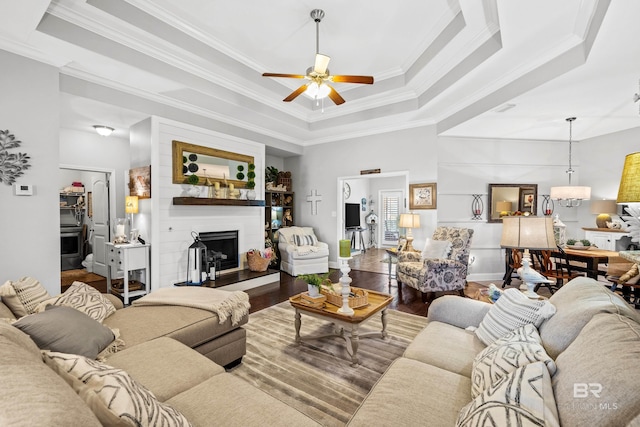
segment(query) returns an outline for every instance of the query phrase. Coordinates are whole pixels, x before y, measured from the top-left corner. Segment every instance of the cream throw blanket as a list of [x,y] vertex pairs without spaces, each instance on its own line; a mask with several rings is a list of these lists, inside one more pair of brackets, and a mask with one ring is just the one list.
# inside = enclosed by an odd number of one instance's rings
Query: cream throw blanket
[[296,249],[298,255],[306,255],[312,252],[318,252],[319,248],[315,246],[309,245],[304,245],[300,246],[297,246]]
[[250,307],[248,294],[241,291],[226,291],[212,288],[184,286],[185,287],[161,288],[133,302],[133,306],[173,305],[184,306],[206,310],[215,313],[218,317],[221,324],[225,322],[227,318],[231,317],[232,325],[235,327],[248,312]]

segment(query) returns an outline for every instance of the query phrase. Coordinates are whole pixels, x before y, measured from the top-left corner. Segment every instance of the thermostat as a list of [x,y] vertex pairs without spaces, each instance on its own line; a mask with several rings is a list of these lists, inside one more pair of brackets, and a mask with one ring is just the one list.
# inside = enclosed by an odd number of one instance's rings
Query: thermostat
[[17,196],[29,196],[33,195],[33,185],[25,184],[14,184],[14,189],[16,197]]

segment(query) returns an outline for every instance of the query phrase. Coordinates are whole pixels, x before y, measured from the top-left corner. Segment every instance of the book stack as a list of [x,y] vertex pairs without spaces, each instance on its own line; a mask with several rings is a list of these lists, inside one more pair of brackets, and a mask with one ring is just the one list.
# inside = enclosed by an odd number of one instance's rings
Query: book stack
[[310,296],[308,292],[303,292],[300,298],[300,302],[311,307],[318,308],[322,308],[324,307],[324,303],[326,300],[326,296],[322,295],[315,297]]

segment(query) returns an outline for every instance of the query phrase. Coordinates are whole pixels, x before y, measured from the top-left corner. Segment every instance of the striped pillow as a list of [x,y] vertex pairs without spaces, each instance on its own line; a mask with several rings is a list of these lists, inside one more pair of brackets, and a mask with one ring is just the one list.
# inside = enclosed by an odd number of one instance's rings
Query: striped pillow
[[51,297],[38,280],[30,277],[24,277],[17,281],[7,281],[2,287],[3,300],[17,317],[21,317],[28,314],[33,314],[37,312],[37,308],[40,303]]
[[82,356],[55,352],[43,351],[43,361],[70,385],[87,404],[103,425],[162,426],[168,427],[175,426],[190,426],[189,421],[178,411],[167,404],[158,401],[154,394],[135,380],[125,371]]
[[503,292],[501,297],[492,306],[483,319],[475,333],[482,342],[488,346],[500,338],[526,324],[532,324],[539,327],[542,322],[552,316],[556,312],[556,308],[547,300],[533,300],[529,298],[517,289],[513,288],[509,288]]
[[293,237],[293,243],[297,246],[303,246],[307,245],[314,246],[318,243],[316,236],[314,235],[295,234],[291,237]]

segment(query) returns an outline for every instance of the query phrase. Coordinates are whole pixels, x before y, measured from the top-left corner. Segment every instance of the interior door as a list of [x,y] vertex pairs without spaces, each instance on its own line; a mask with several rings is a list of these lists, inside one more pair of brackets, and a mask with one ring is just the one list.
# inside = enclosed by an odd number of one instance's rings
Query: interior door
[[93,259],[93,273],[107,277],[106,243],[110,241],[109,226],[109,174],[105,174],[105,178],[98,178],[93,180],[92,185],[92,196],[93,212],[91,233],[92,237]]
[[380,240],[383,246],[398,246],[399,232],[398,221],[400,213],[401,205],[403,198],[403,192],[400,190],[380,190],[381,211],[380,215],[381,221],[380,234],[381,232]]

